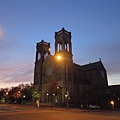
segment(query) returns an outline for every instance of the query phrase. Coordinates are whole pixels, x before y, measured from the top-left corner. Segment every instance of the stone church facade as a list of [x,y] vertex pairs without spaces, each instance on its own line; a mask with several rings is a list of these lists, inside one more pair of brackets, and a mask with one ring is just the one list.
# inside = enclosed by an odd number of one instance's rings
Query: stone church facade
[[[97,61],[98,62],[91,63],[84,65],[80,65],[73,62],[72,44],[71,37],[71,32],[69,32],[63,28],[61,28],[63,29],[55,33],[55,51],[54,55],[51,55],[50,50],[50,43],[48,43],[43,40],[36,45],[36,56],[34,72],[34,84],[36,85],[40,85],[41,101],[42,102],[44,103],[52,101],[56,104],[61,105],[65,105],[69,102],[69,105],[75,105],[79,106],[84,104],[85,105],[92,103],[96,100],[99,104],[101,104],[99,100],[94,99],[99,99],[98,96],[95,98],[96,94],[102,95],[103,91],[103,87],[107,87],[108,86],[107,75],[106,70],[101,60]],[[52,87],[55,88],[56,86],[56,91],[50,92],[49,90],[49,86],[53,80],[56,84]],[[62,58],[60,61],[56,58],[59,54]],[[91,90],[94,96],[91,97],[91,93],[88,92]],[[98,90],[99,93],[95,93]]]

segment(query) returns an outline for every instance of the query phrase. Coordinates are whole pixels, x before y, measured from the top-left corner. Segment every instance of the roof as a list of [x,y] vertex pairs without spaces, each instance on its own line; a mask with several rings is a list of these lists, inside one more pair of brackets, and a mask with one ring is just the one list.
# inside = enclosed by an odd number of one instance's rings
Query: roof
[[73,63],[73,68],[76,69],[83,71],[83,68],[79,65],[75,63]]
[[100,66],[101,66],[105,69],[101,61],[102,60],[98,61],[93,63],[91,63],[84,65],[80,66],[84,69],[82,70],[87,70],[96,69]]

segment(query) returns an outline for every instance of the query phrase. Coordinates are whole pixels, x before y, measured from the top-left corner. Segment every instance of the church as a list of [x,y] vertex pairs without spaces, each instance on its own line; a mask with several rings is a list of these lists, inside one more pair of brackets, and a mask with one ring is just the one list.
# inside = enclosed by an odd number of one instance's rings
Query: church
[[34,71],[34,84],[40,86],[40,99],[42,103],[47,103],[51,102],[55,105],[72,106],[86,106],[93,103],[96,104],[102,104],[101,97],[104,92],[104,87],[108,87],[107,73],[105,68],[101,60],[97,61],[96,62],[83,65],[81,65],[74,63],[73,58],[72,47],[71,32],[68,31],[63,28],[59,31],[55,33],[55,47],[55,51],[54,55],[51,55],[50,48],[50,43],[48,43],[43,40],[36,45],[36,55]]

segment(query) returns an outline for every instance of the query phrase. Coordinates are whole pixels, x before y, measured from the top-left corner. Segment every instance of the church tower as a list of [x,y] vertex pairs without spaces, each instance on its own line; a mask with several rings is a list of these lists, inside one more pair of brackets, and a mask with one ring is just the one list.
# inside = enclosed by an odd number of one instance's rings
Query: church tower
[[43,40],[41,42],[37,43],[36,50],[36,58],[35,62],[34,75],[34,84],[37,85],[39,84],[40,86],[40,90],[42,90],[42,68],[43,70],[42,65],[44,61],[48,54],[49,56],[50,54],[50,43],[48,43]]
[[[57,60],[57,65],[56,63],[57,68],[61,68],[61,72],[60,74],[58,73],[57,77],[59,77],[60,75],[61,81],[59,82],[60,84],[60,85],[63,89],[63,95],[67,95],[65,96],[70,97],[70,101],[74,100],[73,99],[72,95],[74,90],[73,72],[73,66],[72,49],[71,36],[71,32],[66,31],[63,27],[62,30],[61,30],[57,32],[55,32],[55,55],[54,55],[56,59],[58,58],[56,57],[60,55],[62,59],[62,61],[59,61]],[[58,80],[59,81],[59,78],[57,78]]]
[[71,32],[66,31],[63,27],[62,30],[61,30],[57,32],[55,32],[55,55],[57,53],[61,53],[61,52],[67,55],[67,58],[68,56],[71,60],[72,58],[72,49],[71,36]]

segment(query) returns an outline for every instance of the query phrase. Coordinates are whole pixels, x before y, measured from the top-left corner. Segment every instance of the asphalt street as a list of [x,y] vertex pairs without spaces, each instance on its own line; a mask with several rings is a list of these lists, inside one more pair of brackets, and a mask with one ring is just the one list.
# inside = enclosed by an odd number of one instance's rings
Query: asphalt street
[[85,110],[70,108],[69,109],[63,108],[58,108],[46,107],[42,107],[38,108],[34,106],[30,106],[16,105],[17,104],[13,105],[5,104],[4,105],[0,105],[0,120],[66,120],[64,119],[69,120],[120,120],[120,111],[112,111],[114,110],[108,111],[103,111],[89,110]]

